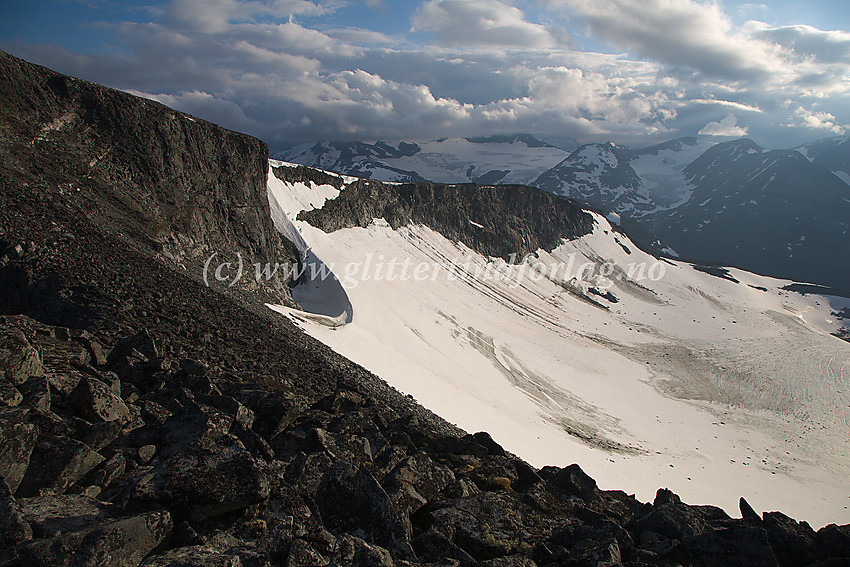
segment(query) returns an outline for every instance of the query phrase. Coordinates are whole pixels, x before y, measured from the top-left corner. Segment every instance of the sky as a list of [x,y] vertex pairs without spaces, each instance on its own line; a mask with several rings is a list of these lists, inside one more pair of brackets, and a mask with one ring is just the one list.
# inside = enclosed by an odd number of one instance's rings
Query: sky
[[548,140],[573,138],[583,143],[609,141],[638,147],[682,136],[701,136],[716,140],[749,137],[767,148],[785,148],[850,131],[850,3],[845,0],[765,0],[761,2],[690,0],[436,0],[393,2],[389,0],[183,0],[116,3],[110,0],[6,0],[0,4],[0,49],[55,70],[137,94],[267,141],[273,152],[291,143],[319,140],[395,141],[526,133]]

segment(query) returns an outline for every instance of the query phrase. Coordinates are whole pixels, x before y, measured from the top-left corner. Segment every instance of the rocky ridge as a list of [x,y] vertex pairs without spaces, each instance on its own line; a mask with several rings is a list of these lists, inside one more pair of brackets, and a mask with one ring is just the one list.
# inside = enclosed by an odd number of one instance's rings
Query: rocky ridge
[[[0,129],[4,142],[0,147],[0,181],[4,186],[15,185],[41,198],[63,203],[111,234],[120,235],[127,246],[139,246],[143,253],[151,252],[188,273],[200,274],[199,267],[212,252],[231,259],[238,254],[255,261],[292,261],[298,256],[293,246],[279,235],[271,223],[267,196],[255,189],[264,185],[269,151],[263,142],[173,110],[162,104],[50,71],[0,52]],[[287,281],[271,281],[260,290],[281,302],[288,299]],[[13,206],[14,195],[6,191],[4,205]],[[251,280],[246,278],[242,283],[250,288]]]
[[[816,531],[779,513],[756,514],[742,500],[740,520],[710,506],[689,506],[663,488],[652,503],[642,503],[620,491],[602,491],[577,465],[537,470],[505,451],[487,433],[465,434],[307,336],[239,290],[204,286],[195,272],[180,270],[154,246],[128,208],[80,210],[80,202],[60,193],[67,170],[27,172],[27,142],[7,126],[22,116],[9,117],[5,103],[0,113],[7,135],[0,144],[2,156],[18,156],[0,166],[0,435],[0,565],[175,566],[264,565],[781,565],[842,565],[850,559],[850,526],[828,526]],[[264,163],[251,172],[260,182],[245,189],[254,203],[265,197]],[[198,235],[234,220],[225,212],[208,227],[200,221]],[[76,144],[69,135],[66,162],[77,163]],[[115,143],[139,143],[138,136],[114,134]],[[61,163],[64,144],[55,143],[53,160]],[[33,130],[44,128],[33,115]],[[96,188],[108,197],[109,184]],[[206,136],[201,126],[192,136]]]
[[[594,219],[577,204],[567,199],[525,186],[492,186],[473,184],[450,185],[427,183],[390,184],[372,180],[361,179],[345,185],[339,196],[326,202],[322,208],[300,213],[299,218],[329,233],[343,228],[368,226],[375,218],[384,218],[394,229],[413,223],[426,225],[450,239],[461,242],[484,255],[520,261],[527,255],[539,249],[552,250],[564,239],[572,239],[591,233]],[[305,166],[274,168],[274,174],[285,181],[295,182],[327,183],[342,188],[342,180],[326,174],[317,177],[315,171]]]

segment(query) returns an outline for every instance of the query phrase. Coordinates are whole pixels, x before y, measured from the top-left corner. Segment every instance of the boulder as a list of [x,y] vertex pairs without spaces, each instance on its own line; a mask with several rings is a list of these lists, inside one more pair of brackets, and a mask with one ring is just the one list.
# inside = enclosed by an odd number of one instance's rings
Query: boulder
[[24,395],[20,405],[42,412],[46,412],[50,411],[52,398],[51,393],[51,389],[49,381],[43,377],[32,377],[17,388]]
[[456,480],[452,471],[443,465],[435,462],[423,452],[418,452],[399,463],[386,477],[383,482],[384,487],[397,507],[409,515],[414,513],[418,510],[429,500],[436,498],[442,491]]
[[195,398],[197,401],[216,408],[231,416],[235,422],[239,424],[246,429],[250,429],[254,423],[255,417],[254,412],[232,397],[224,395],[197,395]]
[[740,525],[705,532],[699,535],[687,537],[682,541],[682,546],[688,555],[694,567],[778,567],[777,560],[770,546],[767,535],[764,529],[757,527]]
[[806,566],[824,558],[824,554],[819,552],[816,540],[816,532],[805,522],[798,522],[780,512],[764,512],[763,517],[763,526],[767,534],[769,542],[781,567],[789,567]]
[[79,531],[117,517],[118,513],[114,506],[82,495],[75,495],[65,494],[19,498],[18,503],[26,520],[32,527],[35,538],[50,538],[62,533]]
[[584,500],[590,500],[596,498],[599,493],[595,480],[588,475],[576,464],[572,464],[553,475],[546,483],[546,487],[549,491],[563,500],[568,500],[574,498],[578,498]]
[[0,409],[0,459],[0,476],[4,477],[12,492],[16,492],[27,469],[38,435],[38,427],[27,420],[28,412],[19,408],[9,409]]
[[246,429],[239,422],[234,422],[230,430],[230,434],[235,436],[255,458],[260,458],[268,462],[272,461],[275,456],[274,450],[270,446],[262,437],[251,429]]
[[327,454],[323,452],[317,452],[307,455],[301,454],[292,461],[286,470],[286,479],[293,484],[302,495],[311,495],[315,494],[324,477],[325,473],[331,468],[333,462]]
[[368,471],[362,467],[358,468],[348,463],[338,462],[333,465],[324,476],[316,492],[315,501],[325,525],[330,529],[340,532],[354,532],[362,534],[366,541],[388,549],[397,554],[402,558],[413,558],[413,552],[406,535],[410,530],[407,517],[396,509],[386,492]]
[[170,550],[163,554],[148,558],[142,563],[142,567],[265,567],[269,565],[268,558],[252,549],[237,546],[229,549],[220,549],[216,546],[206,545],[180,547]]
[[345,534],[338,539],[329,564],[330,566],[349,567],[393,567],[393,560],[388,550],[376,545],[370,544],[358,537],[349,534]]
[[94,451],[98,452],[106,448],[121,435],[123,428],[121,420],[115,420],[113,421],[90,423],[85,422],[80,425],[75,433],[75,438],[84,443]]
[[531,559],[522,555],[514,555],[512,556],[502,557],[478,563],[477,567],[537,567],[537,564]]
[[12,546],[32,539],[33,535],[32,528],[26,520],[23,512],[20,506],[13,496],[9,486],[4,479],[0,475],[0,549],[7,546]]
[[3,329],[0,333],[0,380],[5,380],[13,385],[25,383],[31,376],[43,376],[43,371],[42,361],[38,351],[30,344],[23,332],[17,329]]
[[23,401],[23,396],[19,390],[8,381],[0,379],[0,404],[9,407],[14,407],[19,405]]
[[287,567],[308,567],[323,566],[328,564],[328,559],[317,551],[311,544],[301,539],[296,539],[292,541],[285,565]]
[[481,561],[503,556],[529,552],[536,542],[532,532],[537,529],[534,524],[542,521],[525,504],[519,501],[514,493],[503,491],[487,492],[460,499],[431,512],[431,529],[441,533],[475,559]]
[[114,393],[110,386],[93,377],[83,376],[68,398],[69,403],[74,407],[80,417],[91,422],[106,422],[117,421],[121,423],[128,421],[131,415],[128,408],[120,397]]
[[659,489],[652,507],[638,513],[631,523],[630,530],[637,538],[645,531],[650,531],[670,539],[681,540],[687,537],[697,536],[706,532],[709,528],[705,518],[698,507],[689,506],[681,502],[678,496],[666,489]]
[[191,444],[203,439],[215,439],[227,434],[233,422],[233,417],[209,405],[191,402],[165,420],[162,430],[162,443],[160,450],[163,457],[169,457],[184,450]]
[[155,511],[136,516],[110,519],[76,531],[62,532],[50,537],[30,541],[18,546],[15,550],[17,557],[8,565],[26,567],[86,566],[97,567],[137,567],[145,557],[167,537],[172,528],[172,521],[168,511]]
[[77,440],[52,434],[41,434],[30,456],[29,465],[16,493],[19,496],[34,496],[44,489],[61,494],[104,460],[102,456],[92,450],[85,444]]
[[127,468],[127,461],[123,453],[117,451],[111,458],[103,463],[87,475],[84,480],[84,484],[91,486],[96,486],[104,490],[107,489],[124,474]]
[[156,466],[143,468],[124,483],[122,495],[128,509],[162,506],[169,508],[180,519],[199,520],[242,509],[265,500],[269,495],[269,480],[264,470],[235,438],[226,435],[215,439],[202,439],[177,454],[159,461]]
[[262,390],[243,390],[232,394],[234,398],[239,401],[254,413],[254,422],[252,426],[253,430],[269,442],[291,424],[302,408],[293,396],[285,392]]
[[844,525],[840,525],[830,524],[820,529],[816,534],[816,539],[824,551],[835,557],[847,558],[850,559],[850,524]]
[[475,564],[475,559],[443,534],[433,529],[430,529],[413,540],[412,545],[417,555],[421,560],[441,564],[447,561],[452,560],[464,565]]

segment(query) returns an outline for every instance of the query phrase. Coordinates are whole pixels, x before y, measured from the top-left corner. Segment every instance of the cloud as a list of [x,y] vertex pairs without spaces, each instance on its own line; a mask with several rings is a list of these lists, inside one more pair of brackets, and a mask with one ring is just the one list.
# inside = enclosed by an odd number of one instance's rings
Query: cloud
[[567,41],[563,37],[542,25],[528,22],[523,12],[517,8],[498,0],[429,0],[422,5],[416,13],[412,22],[414,30],[433,32],[441,45],[452,46],[475,46],[545,48],[566,45]]
[[188,28],[209,33],[224,31],[230,23],[247,22],[259,17],[269,17],[281,20],[286,20],[295,15],[321,15],[331,13],[344,4],[340,1],[313,2],[302,0],[172,0],[167,12],[173,21]]
[[401,39],[379,32],[360,28],[350,27],[345,28],[327,29],[323,33],[339,41],[352,44],[377,46],[378,45],[392,45],[401,43]]
[[757,106],[742,103],[733,101],[711,98],[713,99],[692,99],[686,102],[689,104],[695,104],[725,107],[739,111],[761,113],[764,111]]
[[718,122],[710,122],[697,132],[700,135],[708,136],[731,137],[739,137],[747,135],[747,128],[743,127],[737,125],[737,118],[734,114],[730,114]]
[[702,3],[691,0],[551,0],[551,3],[569,7],[583,19],[591,32],[615,47],[626,49],[639,57],[647,57],[668,65],[695,70],[709,77],[721,77],[738,81],[760,80],[783,69],[784,65],[780,52],[767,42],[755,40],[736,28],[717,3]]
[[801,127],[809,129],[822,130],[841,135],[847,131],[847,127],[837,124],[835,116],[827,112],[819,112],[810,110],[803,107],[799,107],[794,110],[793,120],[787,125],[793,127]]
[[810,58],[816,61],[826,63],[850,63],[850,33],[836,30],[828,31],[821,30],[807,25],[801,25],[778,27],[770,27],[760,22],[749,22],[747,26],[753,36],[780,45],[785,48],[804,58]]
[[[505,0],[429,0],[412,13],[413,25],[428,25],[434,39],[399,28],[395,35],[347,26],[346,11],[333,18],[334,10],[367,9],[362,3],[282,1],[176,0],[161,15],[150,15],[150,20],[108,26],[119,49],[111,53],[82,54],[54,46],[0,43],[0,48],[63,72],[147,96],[222,125],[258,136],[277,149],[285,142],[323,139],[410,140],[522,132],[642,146],[676,136],[747,134],[772,147],[792,147],[817,135],[843,131],[850,122],[850,83],[842,49],[847,34],[797,26],[775,29],[755,21],[736,29],[717,6],[682,0],[647,0],[639,4],[625,0],[596,0],[612,12],[608,17],[583,0],[557,0],[560,6],[580,6],[583,21],[602,37],[619,37],[617,45],[635,45],[625,53],[582,52],[561,42],[554,11],[544,26]],[[190,21],[192,10],[209,9],[200,23]],[[708,44],[709,53],[702,59],[693,55],[697,46]],[[616,21],[637,14],[635,22]],[[737,117],[746,117],[746,126],[738,125]]]

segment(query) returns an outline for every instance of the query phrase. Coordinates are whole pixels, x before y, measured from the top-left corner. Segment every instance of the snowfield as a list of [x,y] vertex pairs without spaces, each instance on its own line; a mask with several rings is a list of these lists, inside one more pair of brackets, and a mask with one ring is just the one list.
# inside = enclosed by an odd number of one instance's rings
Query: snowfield
[[652,201],[658,205],[658,210],[675,208],[685,203],[690,197],[693,187],[686,181],[683,170],[714,144],[704,140],[699,140],[694,146],[684,145],[678,150],[664,149],[657,152],[643,154],[631,161],[630,165],[643,182],[643,189]]
[[337,277],[297,286],[293,294],[305,311],[270,305],[320,341],[369,370],[451,422],[470,432],[486,430],[503,446],[536,466],[578,464],[605,489],[622,489],[650,502],[659,487],[668,487],[690,504],[716,504],[738,517],[738,498],[744,496],[757,511],[779,509],[814,526],[850,522],[850,428],[850,344],[830,335],[840,323],[831,314],[850,305],[850,299],[798,294],[780,289],[790,283],[733,269],[709,274],[683,262],[660,260],[644,253],[599,215],[593,233],[515,265],[483,256],[425,226],[413,225],[394,230],[379,218],[366,228],[345,229],[328,234],[294,218],[301,210],[318,208],[339,193],[334,187],[283,183],[269,172],[269,195],[275,227],[299,246],[308,261],[320,262]]

